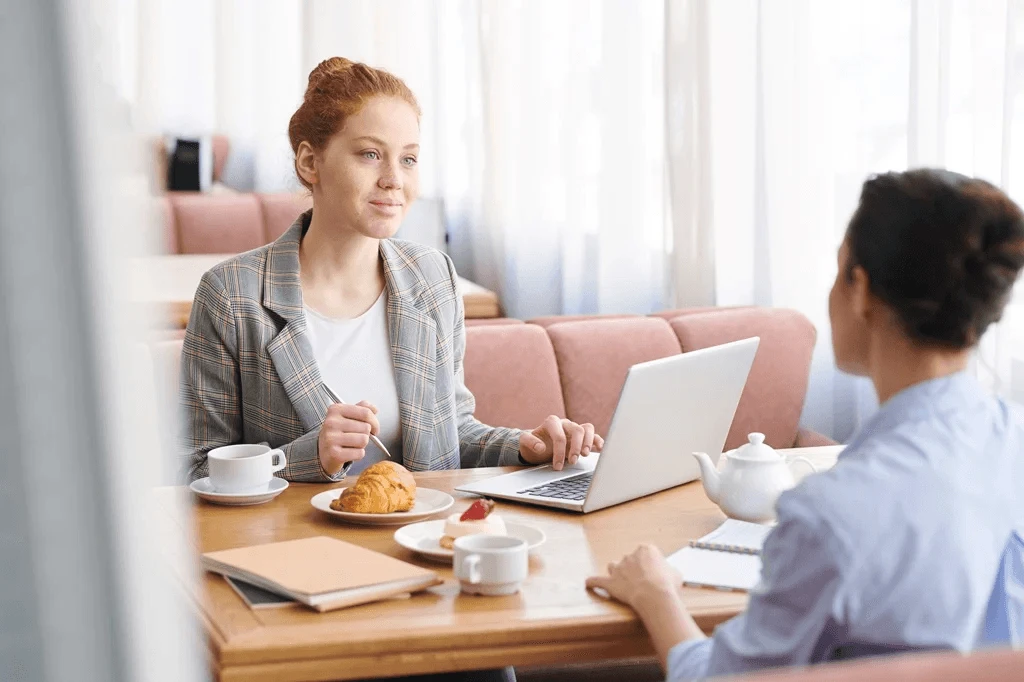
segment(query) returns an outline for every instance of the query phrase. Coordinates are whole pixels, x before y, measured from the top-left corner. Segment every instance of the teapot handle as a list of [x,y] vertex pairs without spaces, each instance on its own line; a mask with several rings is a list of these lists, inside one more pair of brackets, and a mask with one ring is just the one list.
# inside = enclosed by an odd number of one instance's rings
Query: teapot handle
[[795,463],[797,462],[805,464],[810,467],[812,473],[818,473],[816,466],[808,459],[802,456],[797,456],[789,458],[790,463]]

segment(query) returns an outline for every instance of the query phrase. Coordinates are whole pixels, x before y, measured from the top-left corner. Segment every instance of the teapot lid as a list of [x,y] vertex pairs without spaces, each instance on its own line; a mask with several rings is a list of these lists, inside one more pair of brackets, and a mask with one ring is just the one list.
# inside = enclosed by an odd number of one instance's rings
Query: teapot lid
[[734,451],[732,456],[748,461],[759,461],[763,462],[772,461],[778,461],[783,458],[772,448],[764,442],[765,436],[761,433],[755,432],[748,435],[749,442],[741,446]]

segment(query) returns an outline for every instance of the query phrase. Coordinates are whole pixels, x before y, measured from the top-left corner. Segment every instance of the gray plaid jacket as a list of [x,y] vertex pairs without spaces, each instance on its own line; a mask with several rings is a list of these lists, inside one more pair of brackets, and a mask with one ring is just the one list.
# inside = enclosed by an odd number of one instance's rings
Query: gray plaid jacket
[[[299,243],[312,215],[308,210],[277,241],[223,262],[204,274],[197,290],[183,346],[180,390],[184,411],[184,444],[190,481],[207,475],[207,451],[227,444],[264,442],[284,450],[288,461],[282,477],[293,481],[324,482],[341,479],[342,473],[330,478],[319,464],[318,433],[332,399],[322,379],[306,333],[299,273]],[[426,246],[398,240],[382,240],[381,247],[388,296],[387,321],[399,403],[404,465],[414,471],[518,464],[519,430],[485,425],[473,418],[475,399],[464,383],[463,362],[465,347],[464,311],[453,264],[447,255]]]

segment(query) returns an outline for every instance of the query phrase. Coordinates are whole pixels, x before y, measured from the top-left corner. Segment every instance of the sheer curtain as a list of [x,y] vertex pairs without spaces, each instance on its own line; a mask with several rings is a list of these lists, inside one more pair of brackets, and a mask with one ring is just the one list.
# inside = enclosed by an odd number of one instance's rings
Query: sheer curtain
[[371,0],[280,2],[273,0],[114,0],[120,4],[121,92],[133,104],[138,126],[154,132],[199,135],[218,132],[230,135],[232,150],[225,176],[248,177],[257,192],[295,188],[286,133],[288,118],[300,102],[308,73],[322,58],[339,55],[391,70],[408,82],[423,106],[421,172],[423,194],[445,199],[450,232],[449,249],[461,273],[499,292],[508,314],[521,317],[564,312],[648,312],[666,305],[666,253],[671,241],[667,225],[664,138],[663,3],[622,0],[568,0],[557,3],[456,0]]
[[613,0],[548,3],[487,1],[442,4],[440,100],[450,107],[443,117],[445,196],[452,214],[452,242],[456,262],[468,264],[479,282],[500,291],[508,314],[523,317],[544,314],[594,312],[646,312],[664,307],[668,241],[665,180],[662,4]]
[[[696,244],[710,232],[714,242],[713,257],[692,260],[714,284],[712,292],[696,302],[721,305],[754,304],[796,308],[808,315],[820,332],[803,420],[807,426],[843,440],[877,406],[870,385],[835,371],[829,335],[826,296],[836,271],[835,252],[857,200],[861,183],[871,173],[933,164],[988,179],[1024,200],[1024,114],[1021,110],[1020,74],[1023,57],[1019,0],[867,0],[856,3],[824,3],[811,0],[670,0],[670,13],[694,19],[668,24],[667,49],[671,54],[703,38],[704,65],[667,82],[670,100],[674,91],[695,92],[707,99],[707,164],[694,170],[693,159],[671,158],[673,176],[701,172],[711,198],[706,220],[697,225],[676,219],[676,244]],[[1021,347],[1020,305],[1015,302],[1002,324],[985,339],[976,370],[982,379],[1001,392],[1012,393],[1024,376],[1013,376],[1015,349]],[[679,289],[696,280],[695,274],[677,271],[673,275]],[[672,119],[668,129],[686,122]]]

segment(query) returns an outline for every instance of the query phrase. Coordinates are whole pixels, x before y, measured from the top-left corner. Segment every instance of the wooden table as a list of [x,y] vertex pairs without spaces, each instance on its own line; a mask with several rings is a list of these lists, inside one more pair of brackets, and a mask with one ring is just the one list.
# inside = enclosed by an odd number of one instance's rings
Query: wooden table
[[[130,299],[146,306],[162,309],[161,313],[177,328],[186,327],[195,292],[202,276],[208,269],[233,256],[229,254],[196,255],[173,254],[133,259],[130,264]],[[488,289],[460,277],[458,285],[463,297],[466,318],[491,318],[500,317],[501,313],[497,295]]]
[[[320,614],[299,606],[251,611],[218,575],[204,574],[194,598],[208,633],[215,672],[223,682],[361,679],[378,676],[622,658],[653,653],[644,629],[632,611],[587,591],[583,581],[647,540],[668,553],[713,530],[725,517],[706,497],[699,481],[635,501],[585,515],[501,502],[498,511],[508,520],[532,524],[544,530],[548,540],[530,556],[530,575],[520,594],[507,597],[461,596],[448,566],[422,560],[393,541],[394,527],[362,527],[343,524],[311,507],[309,499],[329,486],[293,483],[280,497],[262,506],[231,508],[197,502],[194,509],[195,537],[200,552],[210,551],[323,534],[344,539],[423,566],[438,568],[446,583],[407,599],[386,601]],[[741,611],[747,599],[744,593],[685,588],[686,605],[705,632]],[[498,474],[497,468],[415,474],[419,485],[451,492],[457,484]],[[155,497],[164,513],[193,502],[185,488],[161,488]],[[470,496],[456,494],[455,512],[468,507]],[[186,534],[186,528],[165,528],[165,532]]]

